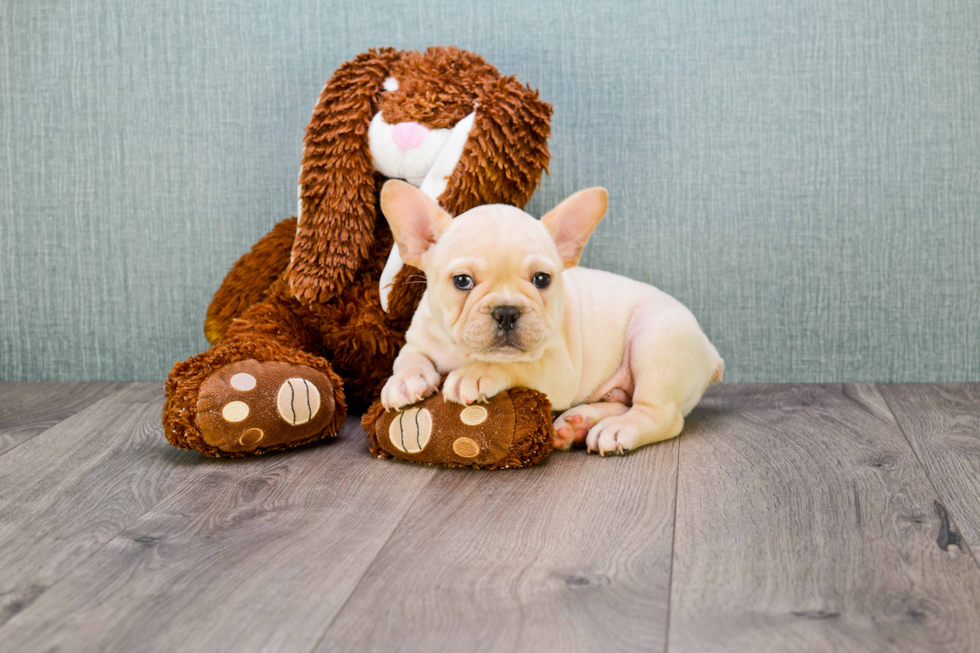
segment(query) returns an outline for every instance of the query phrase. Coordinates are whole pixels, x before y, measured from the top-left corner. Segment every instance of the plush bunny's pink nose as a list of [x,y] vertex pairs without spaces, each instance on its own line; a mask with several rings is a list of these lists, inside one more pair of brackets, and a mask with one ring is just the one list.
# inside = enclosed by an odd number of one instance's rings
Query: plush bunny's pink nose
[[415,122],[404,122],[394,125],[392,132],[393,138],[395,143],[402,152],[410,150],[422,144],[428,135],[429,129]]

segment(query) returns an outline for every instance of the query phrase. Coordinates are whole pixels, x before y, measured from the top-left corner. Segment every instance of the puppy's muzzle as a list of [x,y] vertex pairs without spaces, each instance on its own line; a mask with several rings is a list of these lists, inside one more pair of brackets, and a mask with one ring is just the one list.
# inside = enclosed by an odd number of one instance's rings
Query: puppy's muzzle
[[496,307],[492,310],[491,314],[501,330],[508,332],[514,329],[517,325],[518,320],[521,314],[521,309],[515,306],[505,305]]

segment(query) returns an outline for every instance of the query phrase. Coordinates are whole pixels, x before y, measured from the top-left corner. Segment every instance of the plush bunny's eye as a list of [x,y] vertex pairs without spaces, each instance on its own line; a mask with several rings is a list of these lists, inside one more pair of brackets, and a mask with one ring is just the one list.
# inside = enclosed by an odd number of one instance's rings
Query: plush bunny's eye
[[532,282],[534,286],[540,289],[543,289],[549,286],[551,282],[551,276],[546,273],[540,272],[535,274],[532,278]]
[[455,275],[453,278],[453,282],[456,288],[462,290],[469,290],[473,288],[475,284],[471,276],[465,275]]
[[383,85],[383,89],[386,91],[394,91],[398,90],[399,86],[398,81],[393,77],[389,77],[384,80]]

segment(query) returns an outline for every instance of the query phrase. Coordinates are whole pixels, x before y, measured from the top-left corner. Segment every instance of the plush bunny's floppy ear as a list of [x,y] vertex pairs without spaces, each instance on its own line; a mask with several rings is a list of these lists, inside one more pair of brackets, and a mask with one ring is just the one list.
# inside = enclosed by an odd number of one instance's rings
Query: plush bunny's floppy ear
[[285,279],[296,297],[305,302],[327,301],[353,280],[373,245],[376,219],[377,180],[369,149],[368,128],[376,110],[376,100],[392,65],[401,55],[391,47],[378,50],[371,50],[340,67],[324,88],[306,131],[300,185],[301,213]]
[[523,85],[513,77],[504,77],[486,85],[477,102],[475,121],[461,158],[448,182],[446,189],[439,198],[439,203],[457,215],[476,206],[489,203],[504,203],[522,208],[530,198],[543,173],[547,171],[550,155],[547,142],[550,132],[551,105],[540,100],[537,92]]

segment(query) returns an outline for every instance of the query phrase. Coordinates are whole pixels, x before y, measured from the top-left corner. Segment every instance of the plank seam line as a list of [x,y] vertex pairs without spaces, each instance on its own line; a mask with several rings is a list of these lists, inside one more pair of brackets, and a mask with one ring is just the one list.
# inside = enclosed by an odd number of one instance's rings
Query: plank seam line
[[75,417],[109,399],[110,399],[132,387],[139,384],[136,382],[129,382],[124,386],[94,402],[67,416],[54,424],[17,444],[10,448],[0,453],[0,457],[7,455],[12,451],[42,435],[66,421]]
[[[905,439],[916,461],[919,465],[938,499],[945,500],[943,496],[939,491],[928,469],[924,464],[911,440],[898,419],[887,397],[887,393],[882,393],[878,383],[874,383],[874,387],[876,391],[882,398],[891,415],[896,426]],[[970,557],[978,568],[980,568],[980,562],[970,547],[965,537],[961,537],[959,545]],[[950,508],[944,504],[948,514],[952,512]]]
[[675,466],[675,487],[673,513],[672,523],[671,560],[668,584],[666,623],[664,649],[665,653],[669,650],[669,637],[670,631],[673,599],[672,594],[674,563],[676,552],[675,544],[676,540],[677,522],[677,512],[679,488],[679,464],[682,441],[679,437],[676,441],[677,445],[677,450]]
[[406,508],[402,516],[392,528],[382,545],[377,550],[371,560],[364,568],[362,575],[332,617],[321,635],[308,652],[312,653],[317,650],[341,613],[363,583],[368,573],[380,555],[386,548],[394,534],[399,528],[407,517],[419,496],[431,485],[435,482],[436,477],[434,468],[429,480],[423,484]]

